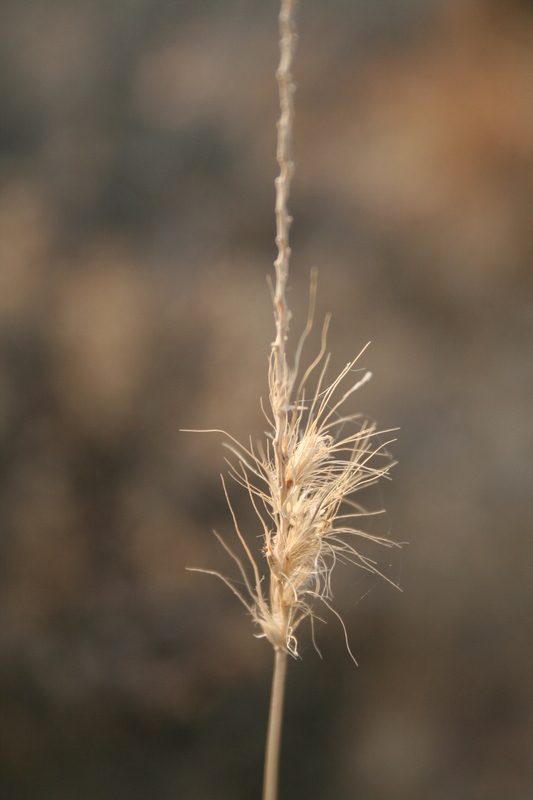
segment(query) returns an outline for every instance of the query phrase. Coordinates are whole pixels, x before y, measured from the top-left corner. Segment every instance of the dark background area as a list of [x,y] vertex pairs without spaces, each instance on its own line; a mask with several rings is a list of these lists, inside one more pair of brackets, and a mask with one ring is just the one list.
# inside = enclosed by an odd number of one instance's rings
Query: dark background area
[[[187,565],[235,572],[210,530],[235,540],[219,477],[225,466],[221,435],[180,434],[180,428],[222,428],[243,441],[264,435],[261,409],[273,323],[266,279],[273,263],[277,36],[277,4],[248,0],[4,0],[0,4],[0,651],[2,797],[6,800],[258,799],[273,654],[221,581],[185,571]],[[375,374],[353,402],[385,428],[399,426],[393,481],[367,500],[387,507],[386,533],[409,547],[374,553],[380,567],[404,592],[351,568],[336,568],[333,589],[359,668],[350,661],[339,622],[329,613],[316,629],[322,662],[302,628],[302,660],[290,662],[279,798],[390,800],[529,800],[533,795],[533,489],[533,6],[527,2],[372,0],[301,0],[297,79],[291,287],[294,338],[305,322],[310,269],[319,267],[318,321],[305,355],[314,357],[324,314],[331,309],[332,377],[371,339],[363,364]],[[242,491],[229,487],[237,513],[253,547],[260,531]]]

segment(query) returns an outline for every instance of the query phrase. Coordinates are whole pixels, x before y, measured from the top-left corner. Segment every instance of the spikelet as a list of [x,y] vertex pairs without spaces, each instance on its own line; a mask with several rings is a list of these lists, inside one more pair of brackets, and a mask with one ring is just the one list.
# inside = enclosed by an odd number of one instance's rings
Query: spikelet
[[[246,488],[263,529],[263,554],[268,565],[269,587],[265,592],[259,567],[241,532],[224,483],[224,489],[238,536],[250,562],[254,576],[251,581],[240,559],[217,534],[224,547],[238,565],[248,596],[244,596],[228,578],[216,572],[204,570],[221,578],[240,599],[272,645],[297,656],[298,646],[295,632],[302,619],[313,615],[313,601],[318,598],[331,608],[331,573],[337,561],[350,561],[365,570],[379,574],[374,562],[358,552],[348,537],[359,536],[388,547],[397,546],[392,540],[365,533],[349,523],[366,515],[365,509],[353,499],[354,493],[388,475],[394,463],[385,448],[391,441],[378,442],[376,426],[357,414],[342,414],[347,399],[372,377],[367,371],[354,383],[349,383],[362,352],[348,364],[331,384],[323,388],[329,357],[324,358],[329,315],[324,325],[321,350],[295,390],[300,352],[311,326],[317,275],[313,272],[309,321],[298,346],[294,368],[289,370],[285,359],[279,371],[274,346],[270,357],[269,384],[271,414],[265,447],[260,444],[246,448],[231,437],[228,447],[237,458],[237,465],[230,464],[230,475]],[[308,401],[304,392],[312,374],[322,364],[314,394]]]

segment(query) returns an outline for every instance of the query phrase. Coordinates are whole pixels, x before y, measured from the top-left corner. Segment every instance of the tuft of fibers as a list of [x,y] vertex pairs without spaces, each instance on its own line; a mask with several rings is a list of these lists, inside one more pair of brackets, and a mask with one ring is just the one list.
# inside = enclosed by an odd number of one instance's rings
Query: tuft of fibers
[[[298,383],[298,366],[304,341],[311,328],[316,288],[316,274],[314,270],[311,283],[311,299],[308,323],[298,345],[294,367],[290,369],[285,358],[278,364],[274,347],[270,356],[269,379],[270,414],[263,409],[269,425],[266,442],[245,447],[226,433],[231,442],[227,446],[237,458],[237,465],[230,464],[230,475],[246,489],[263,529],[262,554],[268,566],[269,586],[265,587],[258,564],[241,532],[223,479],[224,489],[236,531],[250,564],[253,576],[249,575],[242,561],[217,533],[217,537],[238,566],[247,592],[242,592],[225,576],[210,570],[200,570],[220,577],[239,598],[261,630],[260,637],[266,637],[276,650],[280,648],[294,656],[298,655],[297,628],[305,617],[313,617],[313,602],[318,599],[331,609],[331,575],[337,561],[350,562],[367,571],[380,574],[374,562],[357,551],[354,541],[359,536],[388,547],[400,546],[390,540],[364,532],[353,523],[368,514],[353,497],[359,490],[387,477],[394,462],[386,449],[393,439],[381,442],[377,437],[389,431],[377,431],[376,425],[359,414],[344,414],[345,402],[372,377],[367,370],[355,381],[356,365],[366,347],[341,372],[333,382],[324,386],[329,359],[325,354],[329,314],[325,321],[320,352]],[[315,386],[308,398],[306,390],[315,374]]]

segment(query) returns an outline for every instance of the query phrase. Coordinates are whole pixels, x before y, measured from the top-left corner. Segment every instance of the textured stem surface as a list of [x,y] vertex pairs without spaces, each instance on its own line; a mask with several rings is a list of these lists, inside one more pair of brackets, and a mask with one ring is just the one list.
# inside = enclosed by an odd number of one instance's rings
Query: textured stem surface
[[[291,68],[296,40],[294,17],[296,0],[281,0],[281,9],[279,17],[280,43],[280,61],[276,75],[278,81],[281,114],[277,126],[277,160],[281,171],[276,181],[276,242],[278,249],[278,256],[275,262],[276,280],[274,294],[274,309],[276,328],[276,338],[272,345],[271,374],[271,392],[270,396],[274,420],[273,450],[277,476],[277,486],[281,496],[286,497],[284,439],[286,433],[290,388],[285,348],[289,327],[290,315],[285,294],[290,259],[289,231],[292,220],[288,210],[288,201],[294,168],[291,153],[292,128],[294,112],[293,98],[295,86],[292,80]],[[266,746],[263,791],[263,800],[276,800],[277,796],[279,760],[287,652],[276,646]],[[279,587],[271,575],[271,592]],[[277,535],[285,539],[287,530],[280,530]],[[286,529],[286,520],[282,520],[282,527]],[[279,605],[284,606],[281,599]]]
[[285,346],[289,328],[290,314],[286,300],[285,292],[288,275],[291,250],[289,246],[289,231],[292,220],[288,210],[288,201],[294,168],[292,157],[292,128],[294,113],[293,95],[296,89],[292,79],[291,68],[296,42],[294,15],[297,0],[281,0],[281,9],[279,17],[280,45],[280,60],[276,75],[279,89],[280,109],[281,113],[277,126],[277,160],[281,171],[276,180],[276,242],[278,249],[278,256],[275,262],[276,278],[274,297],[274,304],[276,327],[276,339],[272,346],[275,397],[272,397],[276,431],[273,445],[278,477],[278,486],[282,489],[284,477],[283,435],[286,427],[287,409],[290,398],[286,396],[286,390],[289,385]]
[[267,736],[263,790],[263,800],[277,800],[279,758],[283,710],[284,693],[287,659],[287,653],[278,647],[275,651],[275,656]]

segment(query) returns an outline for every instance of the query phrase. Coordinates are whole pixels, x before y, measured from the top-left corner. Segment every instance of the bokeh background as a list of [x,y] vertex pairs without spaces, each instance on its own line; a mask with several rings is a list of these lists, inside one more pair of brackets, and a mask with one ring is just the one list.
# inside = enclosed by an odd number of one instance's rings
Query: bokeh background
[[[266,370],[273,325],[267,281],[273,263],[277,36],[277,3],[253,0],[1,0],[0,9],[0,654],[2,797],[6,800],[245,800],[259,798],[272,654],[221,581],[185,571],[187,565],[235,572],[210,530],[235,540],[219,477],[226,468],[221,435],[180,434],[180,428],[221,428],[242,439],[264,435],[259,396],[266,397]],[[533,413],[533,5],[509,0],[302,0],[298,57],[291,285],[294,336],[304,325],[310,269],[319,267],[318,319],[331,309],[332,376],[371,339],[363,360],[375,378],[357,394],[356,404],[386,428],[400,426],[393,479],[367,501],[388,508],[384,532],[408,547],[374,553],[380,567],[404,592],[353,569],[337,568],[333,590],[360,668],[349,660],[340,623],[327,612],[317,630],[322,662],[302,629],[302,659],[290,663],[279,799],[380,800],[527,800],[533,796]],[[231,497],[251,543],[260,532],[244,495],[235,484]],[[311,359],[319,343],[319,321],[306,351]]]

